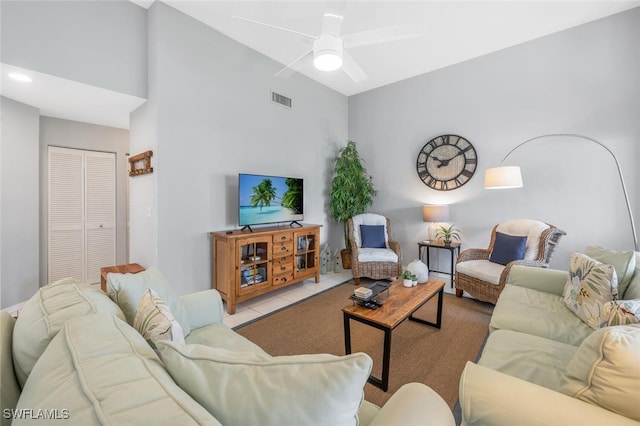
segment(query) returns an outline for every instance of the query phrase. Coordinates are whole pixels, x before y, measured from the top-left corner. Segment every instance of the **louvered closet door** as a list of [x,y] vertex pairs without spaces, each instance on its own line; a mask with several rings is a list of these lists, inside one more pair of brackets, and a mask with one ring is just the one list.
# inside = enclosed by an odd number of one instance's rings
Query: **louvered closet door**
[[100,281],[99,270],[101,266],[115,265],[115,154],[53,147],[49,147],[49,233],[48,256],[48,282],[52,282],[61,278],[71,276],[86,282],[95,283]]
[[49,147],[49,168],[48,185],[49,207],[48,211],[49,217],[48,228],[49,232],[48,245],[48,282],[52,282],[65,277],[72,276],[80,280],[84,279],[84,177],[84,151]]
[[86,240],[86,281],[90,283],[100,283],[100,267],[115,265],[115,154],[99,152],[85,152],[85,189],[86,211],[85,218]]

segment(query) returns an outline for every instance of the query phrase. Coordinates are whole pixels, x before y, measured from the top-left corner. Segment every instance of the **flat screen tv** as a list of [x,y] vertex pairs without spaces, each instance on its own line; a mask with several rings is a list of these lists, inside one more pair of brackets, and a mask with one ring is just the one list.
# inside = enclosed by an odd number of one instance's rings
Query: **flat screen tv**
[[254,225],[270,223],[289,222],[300,225],[298,221],[303,221],[303,179],[289,177],[246,174],[239,174],[238,187],[239,209],[239,225],[251,229],[249,225]]

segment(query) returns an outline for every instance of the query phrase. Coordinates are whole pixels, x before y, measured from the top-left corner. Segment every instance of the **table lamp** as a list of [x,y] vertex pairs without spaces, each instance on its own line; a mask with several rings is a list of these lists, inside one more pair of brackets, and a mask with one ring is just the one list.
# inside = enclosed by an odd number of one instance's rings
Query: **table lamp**
[[437,224],[440,223],[446,222],[450,219],[449,212],[449,205],[423,205],[422,212],[423,210],[423,221],[429,223],[427,239],[430,240],[434,240],[437,229]]

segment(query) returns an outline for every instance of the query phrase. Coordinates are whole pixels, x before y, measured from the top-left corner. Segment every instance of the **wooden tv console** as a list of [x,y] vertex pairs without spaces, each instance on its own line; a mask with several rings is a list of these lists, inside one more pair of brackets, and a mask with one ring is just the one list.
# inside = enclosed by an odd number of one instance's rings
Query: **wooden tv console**
[[318,284],[320,277],[320,263],[319,246],[321,225],[304,225],[296,228],[282,226],[256,229],[252,232],[239,230],[216,232],[211,232],[212,242],[212,287],[218,291],[227,304],[227,313],[235,314],[236,304],[283,287],[311,278]]

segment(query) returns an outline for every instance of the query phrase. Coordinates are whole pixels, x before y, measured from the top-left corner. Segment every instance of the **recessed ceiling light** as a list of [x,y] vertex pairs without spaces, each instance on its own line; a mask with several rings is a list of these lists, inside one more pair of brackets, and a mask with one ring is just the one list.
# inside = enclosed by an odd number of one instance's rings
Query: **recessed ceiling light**
[[14,73],[9,73],[8,76],[13,79],[22,82],[32,82],[32,78],[27,75],[21,73],[17,73],[13,72]]

